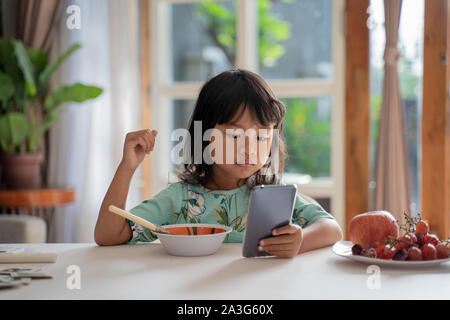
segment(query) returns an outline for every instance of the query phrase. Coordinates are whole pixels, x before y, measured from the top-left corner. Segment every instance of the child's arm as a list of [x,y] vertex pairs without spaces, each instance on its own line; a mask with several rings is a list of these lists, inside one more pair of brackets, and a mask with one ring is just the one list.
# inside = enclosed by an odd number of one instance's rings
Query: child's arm
[[138,131],[127,133],[124,145],[123,157],[102,203],[96,225],[94,234],[95,242],[99,245],[115,245],[122,244],[130,240],[132,234],[130,226],[125,218],[119,216],[113,213],[109,212],[108,208],[111,204],[123,209],[125,209],[125,205],[132,176],[139,165],[143,161],[145,154],[149,154],[153,149],[157,132],[156,130],[142,130]]
[[324,247],[331,245],[342,239],[343,235],[342,231],[340,227],[336,221],[331,219],[321,218],[311,225],[303,229],[303,239],[302,244],[298,253],[301,253]]

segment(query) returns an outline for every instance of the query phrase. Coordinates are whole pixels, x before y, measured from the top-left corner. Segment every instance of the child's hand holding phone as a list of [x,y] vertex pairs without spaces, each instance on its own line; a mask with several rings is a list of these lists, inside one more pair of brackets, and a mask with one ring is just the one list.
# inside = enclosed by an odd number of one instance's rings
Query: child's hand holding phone
[[258,249],[261,251],[265,251],[272,255],[283,258],[293,258],[298,254],[302,244],[303,240],[303,234],[302,229],[300,226],[293,224],[287,224],[287,225],[274,229],[272,232],[273,237],[262,239],[259,243]]
[[123,152],[123,157],[120,165],[129,170],[134,171],[139,165],[143,160],[146,154],[150,154],[154,147],[157,131],[155,130],[147,129],[131,132],[126,135]]

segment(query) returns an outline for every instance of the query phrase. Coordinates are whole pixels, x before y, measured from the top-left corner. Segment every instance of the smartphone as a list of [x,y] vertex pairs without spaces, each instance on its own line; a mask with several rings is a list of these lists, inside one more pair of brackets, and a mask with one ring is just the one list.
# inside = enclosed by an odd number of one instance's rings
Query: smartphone
[[246,228],[244,233],[243,256],[248,257],[266,256],[271,255],[266,252],[258,250],[258,244],[261,239],[272,236],[272,230],[290,223],[295,203],[297,188],[296,184],[290,185],[262,185],[256,186],[252,189],[249,202],[248,215]]

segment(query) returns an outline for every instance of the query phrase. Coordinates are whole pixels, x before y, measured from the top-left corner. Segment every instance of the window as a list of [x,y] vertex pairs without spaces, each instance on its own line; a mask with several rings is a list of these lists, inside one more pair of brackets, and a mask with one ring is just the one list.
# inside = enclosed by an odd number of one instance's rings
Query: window
[[177,142],[170,139],[171,131],[179,127],[186,128],[198,94],[203,83],[210,77],[232,67],[238,67],[257,72],[265,78],[278,96],[287,105],[284,134],[289,153],[284,183],[297,183],[300,191],[318,199],[333,213],[342,225],[344,221],[343,141],[344,51],[344,0],[230,0],[210,1],[188,0],[156,0],[151,2],[150,14],[151,28],[151,86],[150,91],[152,106],[153,125],[159,132],[158,150],[152,159],[152,190],[159,190],[175,178],[173,174],[174,166],[169,159],[170,150]]
[[[399,31],[399,48],[401,56],[398,63],[399,82],[403,103],[405,120],[406,140],[408,152],[411,187],[411,212],[416,213],[420,211],[421,161],[421,131],[422,97],[423,60],[424,10],[424,0],[411,0],[402,4]],[[383,0],[371,0],[370,11],[372,23],[370,29],[370,67],[371,99],[371,120],[372,124],[371,133],[371,181],[370,185],[371,195],[371,209],[374,205],[374,197],[376,170],[376,158],[378,135],[378,126],[381,108],[384,70],[384,62],[383,58],[385,45],[384,10]]]

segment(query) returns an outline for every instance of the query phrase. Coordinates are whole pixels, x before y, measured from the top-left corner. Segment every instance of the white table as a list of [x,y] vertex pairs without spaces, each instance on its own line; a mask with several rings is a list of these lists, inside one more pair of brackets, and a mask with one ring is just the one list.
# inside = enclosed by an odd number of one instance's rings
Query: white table
[[[0,264],[0,268],[24,266],[39,267],[52,275],[52,279],[33,280],[29,285],[0,290],[0,299],[196,299],[396,299],[450,299],[450,262],[428,269],[417,268],[404,270],[396,268],[381,267],[380,289],[368,289],[367,280],[373,275],[367,272],[368,265],[358,263],[334,255],[329,247],[305,253],[292,259],[264,258],[243,258],[241,254],[242,244],[224,244],[214,255],[202,257],[179,257],[167,255],[159,243],[102,247],[90,244],[32,244],[10,245],[17,246],[37,247],[58,253],[57,262],[52,264]],[[81,289],[68,289],[66,283],[71,274],[66,273],[70,265],[79,265],[81,272]]]

